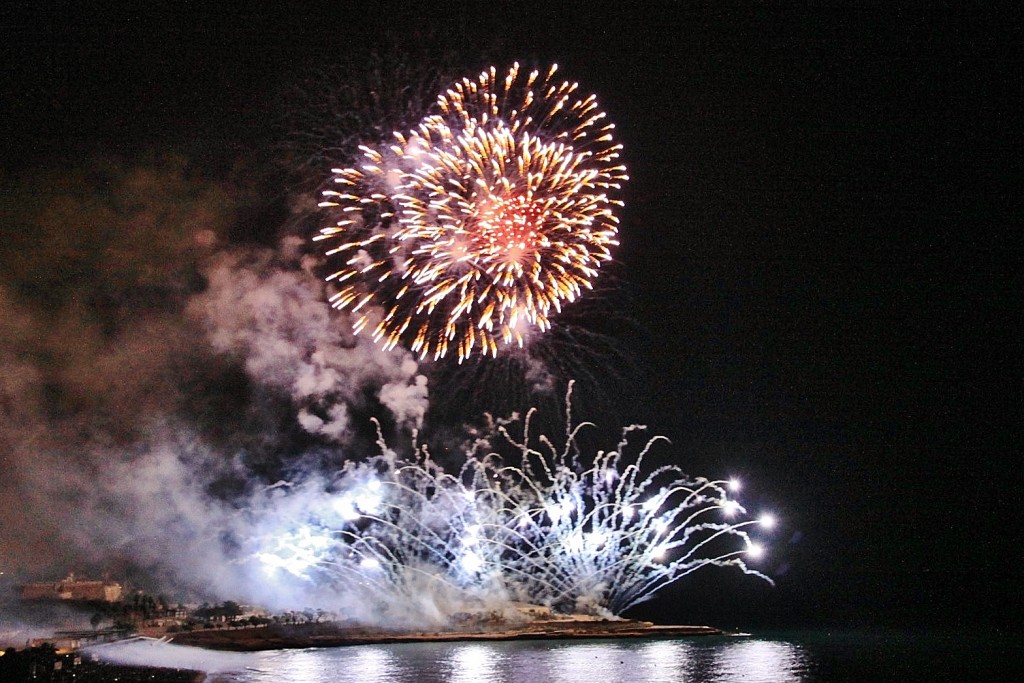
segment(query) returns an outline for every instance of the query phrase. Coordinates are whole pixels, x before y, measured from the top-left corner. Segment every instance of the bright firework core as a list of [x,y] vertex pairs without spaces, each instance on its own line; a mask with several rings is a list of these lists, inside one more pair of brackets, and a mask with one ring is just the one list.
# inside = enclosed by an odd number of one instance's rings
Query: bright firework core
[[326,252],[339,262],[327,279],[337,286],[331,305],[356,313],[355,331],[372,326],[374,339],[389,349],[401,343],[420,355],[439,358],[454,350],[461,361],[474,353],[497,355],[499,345],[524,344],[524,325],[545,332],[551,325],[550,317],[589,288],[617,241],[616,194],[627,177],[611,133],[614,127],[599,110],[594,96],[579,97],[576,83],[552,81],[556,66],[543,77],[536,71],[521,74],[517,63],[501,79],[493,67],[474,80],[463,79],[438,97],[437,110],[407,134],[395,132],[396,144],[380,148],[362,147],[364,164],[334,171],[339,190],[327,191],[321,206],[334,212],[334,225],[322,229],[317,239],[338,239],[342,243]]
[[[644,461],[660,437],[632,447],[630,437],[643,428],[628,427],[616,447],[585,459],[579,452],[577,436],[586,425],[570,426],[560,449],[547,437],[530,435],[530,412],[523,421],[514,419],[495,423],[489,437],[476,441],[458,472],[446,472],[422,446],[409,458],[399,457],[381,441],[381,454],[363,463],[349,462],[331,481],[274,487],[275,504],[251,555],[273,581],[299,581],[337,591],[353,603],[370,604],[381,619],[391,619],[430,598],[450,606],[448,616],[470,603],[530,602],[566,612],[614,615],[652,597],[657,591],[703,566],[730,566],[771,581],[745,563],[763,556],[764,546],[748,534],[749,527],[769,528],[775,521],[769,514],[753,520],[729,491],[730,481],[687,476],[673,464],[646,470]],[[492,449],[492,442],[512,452],[502,455]]]
[[524,259],[537,252],[545,243],[539,232],[543,211],[537,204],[522,196],[516,196],[505,198],[495,198],[491,204],[480,202],[475,222],[471,223],[470,233],[473,245],[473,254],[489,253],[498,259],[504,258],[509,264],[521,264]]

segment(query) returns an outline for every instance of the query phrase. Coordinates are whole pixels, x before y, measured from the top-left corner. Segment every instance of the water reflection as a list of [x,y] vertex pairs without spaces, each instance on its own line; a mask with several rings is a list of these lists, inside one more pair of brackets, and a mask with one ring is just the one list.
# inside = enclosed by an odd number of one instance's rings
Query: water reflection
[[449,680],[453,683],[498,683],[506,679],[497,673],[503,656],[494,648],[478,644],[470,644],[455,647],[447,659],[450,669],[450,676]]
[[547,671],[548,680],[564,683],[599,683],[635,680],[630,674],[635,653],[621,646],[614,640],[600,643],[568,645],[564,643],[542,651],[538,664],[543,662]]
[[721,648],[717,653],[712,671],[714,675],[705,680],[724,683],[741,679],[746,682],[755,683],[797,683],[804,680],[809,667],[805,655],[800,647],[783,641],[772,641],[748,639],[739,639],[729,647]]
[[295,683],[370,683],[377,681],[395,683],[617,683],[624,681],[640,683],[721,683],[741,680],[753,683],[807,683],[812,680],[809,655],[799,646],[788,641],[747,638],[695,638],[672,640],[542,641],[517,641],[474,643],[430,643],[370,646],[263,653],[253,667],[260,671],[241,671],[222,679],[247,683],[284,680]]
[[[379,646],[355,647],[354,657],[345,662],[345,675],[351,676],[352,680],[372,681],[377,680],[385,681],[393,678],[395,674],[392,658],[392,649]],[[335,670],[334,674],[343,673]]]
[[324,669],[324,663],[315,650],[295,651],[287,660],[287,667],[284,674],[292,683],[317,683],[323,679]]
[[[692,647],[688,641],[645,641],[640,648],[640,655],[645,665],[645,669],[651,671],[654,676],[651,680],[692,680]],[[665,672],[666,678],[659,678]]]
[[217,680],[246,681],[288,681],[292,683],[323,683],[329,681],[362,681],[366,682],[402,680],[396,669],[392,649],[385,646],[362,646],[346,648],[295,650],[264,653],[248,673],[236,673],[233,677]]

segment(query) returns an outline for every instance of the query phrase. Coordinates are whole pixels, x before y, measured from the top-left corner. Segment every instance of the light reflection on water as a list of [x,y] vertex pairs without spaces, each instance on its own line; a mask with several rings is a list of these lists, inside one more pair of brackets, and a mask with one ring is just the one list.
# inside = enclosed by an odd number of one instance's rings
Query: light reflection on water
[[476,643],[422,643],[270,652],[253,654],[247,671],[216,675],[210,680],[225,683],[266,683],[273,680],[300,683],[388,682],[400,683],[618,683],[622,681],[660,683],[722,683],[735,680],[780,683],[809,681],[807,657],[801,647],[790,642],[744,638],[700,638],[676,640],[520,641]]
[[[396,675],[388,649],[383,646],[368,646],[353,649],[357,650],[345,661],[347,675],[351,675],[353,680],[392,680]],[[317,660],[322,660],[319,651],[308,650],[304,653]],[[317,675],[307,683],[317,683],[324,679],[321,671]]]
[[498,673],[502,663],[503,656],[485,645],[473,643],[463,645],[452,650],[450,654],[445,661],[449,669],[447,678],[454,683],[473,683],[500,680]]
[[801,648],[790,643],[775,641],[753,640],[739,640],[729,647],[716,651],[715,664],[712,668],[715,677],[705,679],[709,681],[723,682],[741,680],[751,683],[795,683],[803,680],[808,668],[806,657]]
[[651,641],[643,643],[640,649],[641,653],[653,671],[691,671],[693,667],[692,644],[684,641]]

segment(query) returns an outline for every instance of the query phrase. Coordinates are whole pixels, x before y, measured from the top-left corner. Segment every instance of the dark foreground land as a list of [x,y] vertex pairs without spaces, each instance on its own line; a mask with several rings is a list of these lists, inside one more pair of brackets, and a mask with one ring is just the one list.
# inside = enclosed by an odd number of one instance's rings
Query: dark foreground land
[[173,639],[173,643],[219,650],[242,651],[413,642],[435,642],[481,640],[520,640],[672,637],[706,635],[722,635],[722,631],[708,626],[656,626],[648,622],[621,620],[555,620],[551,621],[536,621],[513,627],[507,626],[495,628],[471,628],[434,632],[414,632],[365,627],[333,622],[287,625],[270,625],[265,627],[230,630],[209,630],[178,634]]
[[205,673],[190,670],[118,665],[95,661],[77,652],[58,651],[51,647],[42,646],[20,650],[8,649],[0,656],[0,681],[14,683],[24,681],[35,681],[53,683],[105,683],[109,681],[125,683],[201,683],[205,678]]

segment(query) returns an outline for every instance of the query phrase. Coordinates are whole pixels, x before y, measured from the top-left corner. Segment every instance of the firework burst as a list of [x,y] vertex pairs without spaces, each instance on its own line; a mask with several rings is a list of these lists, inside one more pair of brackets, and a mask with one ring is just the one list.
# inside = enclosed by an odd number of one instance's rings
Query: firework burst
[[386,349],[402,344],[421,356],[439,358],[453,350],[461,361],[475,353],[496,355],[500,346],[524,344],[531,331],[548,331],[552,316],[589,289],[617,241],[616,194],[626,177],[611,130],[593,95],[580,97],[577,83],[553,81],[555,71],[521,73],[517,63],[501,78],[493,67],[474,80],[463,79],[437,98],[438,113],[428,116],[409,134],[395,133],[395,143],[378,149],[362,146],[363,159],[359,166],[334,170],[337,190],[327,191],[321,206],[336,211],[337,220],[316,238],[341,241],[326,253],[341,263],[326,279],[337,284],[331,305],[356,313],[355,331],[372,328],[372,337]]
[[481,438],[469,450],[462,468],[450,474],[421,447],[410,458],[399,457],[381,441],[382,454],[364,463],[350,463],[326,486],[297,486],[282,494],[254,555],[272,576],[280,572],[319,584],[325,584],[388,607],[413,604],[422,593],[455,597],[454,602],[513,600],[544,604],[560,611],[615,615],[653,596],[661,588],[704,566],[730,566],[771,581],[745,562],[764,551],[747,532],[751,526],[771,527],[771,517],[750,518],[735,497],[738,482],[686,476],[677,466],[646,467],[645,460],[659,438],[647,440],[633,456],[631,443],[643,427],[629,426],[616,446],[584,461],[577,446],[579,432],[589,424],[569,425],[562,445],[530,433],[532,411],[525,416],[495,423],[492,435],[514,451],[514,457],[499,456],[490,438]]

